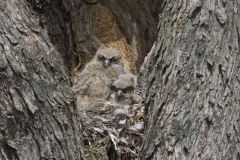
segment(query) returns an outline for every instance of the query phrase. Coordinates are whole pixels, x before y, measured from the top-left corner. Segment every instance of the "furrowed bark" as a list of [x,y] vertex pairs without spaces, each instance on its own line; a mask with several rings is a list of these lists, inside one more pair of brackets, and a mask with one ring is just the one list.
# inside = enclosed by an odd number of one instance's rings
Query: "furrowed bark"
[[142,77],[148,78],[146,84],[145,105],[146,103],[146,117],[147,121],[143,149],[143,159],[236,159],[240,159],[240,135],[240,120],[239,75],[240,60],[239,47],[240,43],[239,24],[239,16],[240,2],[235,0],[231,1],[219,0],[196,0],[192,1],[182,0],[169,1],[165,0],[162,4],[158,29],[158,38],[155,43],[151,53],[148,57],[141,72]]
[[62,56],[51,42],[47,34],[46,30],[42,30],[35,21],[32,11],[28,5],[24,0],[2,0],[0,3],[0,92],[0,159],[6,160],[31,159],[65,159],[70,160],[81,159],[82,155],[81,150],[80,131],[74,111],[73,95],[70,86],[67,68],[64,64]]

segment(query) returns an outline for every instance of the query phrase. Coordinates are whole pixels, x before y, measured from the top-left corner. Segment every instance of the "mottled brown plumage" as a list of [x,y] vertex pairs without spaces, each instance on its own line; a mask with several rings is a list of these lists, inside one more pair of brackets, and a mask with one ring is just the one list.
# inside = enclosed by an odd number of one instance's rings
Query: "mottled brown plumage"
[[104,68],[103,68],[106,75],[112,79],[116,79],[120,74],[124,73],[124,68],[123,61],[121,56],[121,52],[119,50],[112,48],[100,48],[97,52],[93,60],[94,62],[101,63]]
[[134,92],[136,85],[136,76],[132,74],[128,73],[123,74],[119,75],[118,79],[113,83],[111,89],[112,87],[113,92],[111,95],[111,100],[117,103],[123,104],[125,105],[129,104],[129,105],[133,104],[137,102],[138,97]]
[[87,64],[80,74],[79,74],[76,82],[74,82],[73,90],[76,94],[77,95],[77,103],[87,103],[90,99],[91,101],[100,100],[106,100],[110,97],[112,83],[117,79],[118,75],[124,73],[124,69],[120,52],[118,50],[111,48],[103,48],[98,50],[95,56],[92,61]]

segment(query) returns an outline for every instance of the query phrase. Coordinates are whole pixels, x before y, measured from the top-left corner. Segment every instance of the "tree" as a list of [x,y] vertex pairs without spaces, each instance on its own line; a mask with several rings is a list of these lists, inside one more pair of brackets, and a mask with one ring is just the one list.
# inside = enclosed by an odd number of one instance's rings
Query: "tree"
[[147,77],[146,86],[145,102],[146,108],[146,128],[143,149],[143,159],[240,159],[240,122],[240,107],[239,94],[240,90],[239,71],[240,64],[239,43],[240,36],[239,31],[239,16],[240,2],[235,0],[231,1],[217,0],[209,1],[198,0],[190,1],[184,0],[170,1],[164,0],[162,4],[158,30],[158,37],[145,63],[141,73],[142,80]]
[[0,159],[6,160],[23,159],[66,159],[68,160],[81,159],[82,155],[81,151],[80,130],[74,110],[73,96],[70,85],[67,68],[63,60],[63,56],[59,53],[51,42],[49,37],[44,30],[41,29],[32,14],[33,10],[29,6],[24,0],[1,0],[0,5],[0,84]]

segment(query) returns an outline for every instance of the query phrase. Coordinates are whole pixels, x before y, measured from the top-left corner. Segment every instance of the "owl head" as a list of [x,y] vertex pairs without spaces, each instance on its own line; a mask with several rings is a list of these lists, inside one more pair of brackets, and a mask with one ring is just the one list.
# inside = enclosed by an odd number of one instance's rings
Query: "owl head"
[[129,97],[129,95],[133,94],[134,90],[136,86],[136,76],[128,73],[124,74],[119,75],[118,79],[112,84],[112,90],[116,91],[115,92],[115,96],[117,100],[121,100],[125,99]]
[[97,52],[95,56],[94,60],[100,63],[106,68],[116,65],[123,65],[121,54],[119,50],[112,48],[100,48]]

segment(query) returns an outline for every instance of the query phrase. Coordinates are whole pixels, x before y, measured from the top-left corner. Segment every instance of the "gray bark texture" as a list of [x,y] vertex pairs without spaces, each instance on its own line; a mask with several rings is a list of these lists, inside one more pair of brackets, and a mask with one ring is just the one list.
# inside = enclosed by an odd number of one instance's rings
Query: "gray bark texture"
[[71,92],[69,77],[66,65],[64,64],[63,57],[51,42],[46,30],[42,29],[37,22],[34,12],[25,0],[1,0],[0,3],[0,160],[19,160],[57,159],[72,160],[81,159],[81,143],[80,128],[77,123],[77,119],[74,113],[73,93]]
[[145,61],[140,74],[141,82],[146,81],[143,85],[143,92],[146,91],[145,97],[146,113],[146,128],[143,149],[143,155],[142,159],[153,160],[167,159],[188,160],[196,159],[207,160],[235,160],[240,159],[240,100],[239,96],[240,92],[240,55],[239,51],[240,39],[240,11],[240,1],[236,0],[229,1],[223,0],[164,0],[162,4],[158,29],[158,37],[151,51]]

